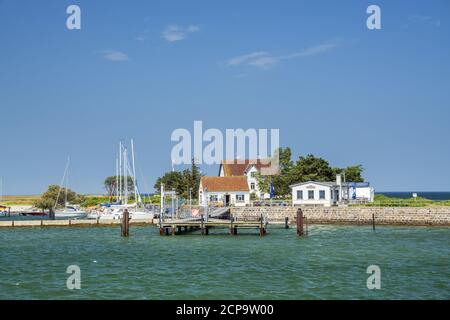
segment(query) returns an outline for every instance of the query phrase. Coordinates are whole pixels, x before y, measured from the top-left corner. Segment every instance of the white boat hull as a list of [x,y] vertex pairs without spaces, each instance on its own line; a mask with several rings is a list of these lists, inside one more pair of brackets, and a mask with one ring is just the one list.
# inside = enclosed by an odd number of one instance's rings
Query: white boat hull
[[56,218],[73,219],[87,218],[87,213],[82,211],[67,212],[61,211],[63,212],[55,212],[55,216]]

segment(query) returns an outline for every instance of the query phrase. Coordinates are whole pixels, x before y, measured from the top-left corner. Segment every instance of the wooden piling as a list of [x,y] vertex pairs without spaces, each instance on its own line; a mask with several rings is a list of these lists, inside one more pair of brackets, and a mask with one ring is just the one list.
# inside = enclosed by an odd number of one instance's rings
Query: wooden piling
[[304,236],[304,228],[303,213],[300,207],[297,211],[297,217],[296,221],[297,225],[297,236],[302,237],[300,236]]
[[287,217],[285,217],[285,224],[284,228],[287,229],[289,229],[289,218]]
[[260,236],[264,236],[265,234],[264,221],[263,216],[261,213],[260,220]]
[[200,224],[201,231],[201,235],[205,235],[204,219],[203,214],[201,217],[201,226]]
[[125,209],[123,213],[121,228],[121,235],[124,237],[128,237],[129,235],[129,213],[127,209]]
[[374,232],[376,228],[375,225],[375,215],[373,212],[372,217],[372,224],[373,230]]
[[174,226],[172,226],[172,236],[175,236],[176,234],[176,227]]

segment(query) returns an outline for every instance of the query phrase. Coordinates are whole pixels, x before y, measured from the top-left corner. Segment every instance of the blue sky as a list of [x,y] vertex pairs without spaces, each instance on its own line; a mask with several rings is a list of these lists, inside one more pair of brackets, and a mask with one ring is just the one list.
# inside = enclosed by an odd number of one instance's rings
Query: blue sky
[[[194,120],[203,120],[205,128],[280,128],[280,145],[292,147],[294,158],[310,153],[326,158],[333,166],[363,164],[366,178],[380,191],[450,191],[450,58],[450,4],[446,1],[126,1],[0,1],[0,97],[1,141],[0,173],[7,194],[35,194],[43,192],[49,183],[59,183],[68,155],[72,160],[71,187],[81,193],[101,193],[103,177],[114,174],[117,145],[120,139],[135,138],[138,176],[144,176],[143,190],[152,190],[155,178],[171,168],[171,132],[178,127],[192,129]],[[371,4],[380,5],[382,14],[382,30],[368,30],[366,8]],[[66,9],[72,3],[81,7],[82,30],[68,30]],[[217,166],[202,167],[206,174],[217,174]]]

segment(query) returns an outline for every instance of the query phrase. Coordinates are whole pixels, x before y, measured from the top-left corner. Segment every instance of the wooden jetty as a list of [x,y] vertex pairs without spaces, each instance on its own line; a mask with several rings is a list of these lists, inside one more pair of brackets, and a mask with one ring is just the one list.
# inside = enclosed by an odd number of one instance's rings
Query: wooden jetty
[[[84,219],[62,220],[55,220],[43,219],[41,220],[14,220],[0,221],[0,228],[5,227],[72,227],[84,227],[107,226],[122,226],[122,220],[116,219]],[[155,224],[153,219],[129,219],[129,225],[150,225]]]
[[160,235],[178,235],[200,230],[202,235],[209,235],[209,228],[214,228],[229,229],[229,235],[237,235],[239,229],[255,229],[259,231],[260,236],[266,235],[267,231],[267,222],[263,216],[251,219],[247,218],[236,219],[236,218],[230,215],[228,208],[222,208],[211,212],[206,219],[203,215],[199,217],[193,218],[192,217],[183,219],[160,219],[159,223]]

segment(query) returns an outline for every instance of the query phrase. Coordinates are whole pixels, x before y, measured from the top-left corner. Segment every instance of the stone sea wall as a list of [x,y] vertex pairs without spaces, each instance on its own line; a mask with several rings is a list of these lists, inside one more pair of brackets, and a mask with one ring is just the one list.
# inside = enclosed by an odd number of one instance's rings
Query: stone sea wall
[[231,209],[231,213],[237,218],[254,217],[258,217],[262,214],[267,215],[269,222],[279,222],[284,221],[287,216],[290,222],[294,224],[298,208],[301,208],[308,222],[314,224],[356,224],[360,225],[371,224],[374,216],[376,225],[404,225],[427,226],[450,226],[450,207],[423,207],[419,208],[409,207],[309,207],[246,207],[240,208],[236,207]]

